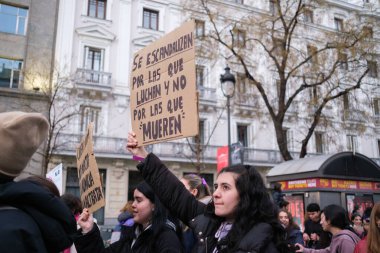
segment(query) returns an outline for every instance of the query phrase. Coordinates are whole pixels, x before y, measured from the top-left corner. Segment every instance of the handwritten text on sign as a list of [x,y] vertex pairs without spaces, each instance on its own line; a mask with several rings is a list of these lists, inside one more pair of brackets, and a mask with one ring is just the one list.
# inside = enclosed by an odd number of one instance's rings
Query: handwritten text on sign
[[141,50],[134,55],[132,68],[131,81],[131,107],[132,127],[134,132],[136,132],[139,144],[143,145],[190,136],[194,136],[198,134],[198,124],[197,101],[195,79],[195,48],[193,32],[195,26],[193,21],[189,21],[180,27],[162,38]]
[[90,209],[88,210],[92,213],[105,205],[104,195],[103,192],[99,172],[93,152],[93,144],[92,139],[93,123],[90,123],[87,129],[86,135],[85,135],[77,149],[77,155],[76,153],[78,172],[79,184],[81,197],[81,201],[84,207]]

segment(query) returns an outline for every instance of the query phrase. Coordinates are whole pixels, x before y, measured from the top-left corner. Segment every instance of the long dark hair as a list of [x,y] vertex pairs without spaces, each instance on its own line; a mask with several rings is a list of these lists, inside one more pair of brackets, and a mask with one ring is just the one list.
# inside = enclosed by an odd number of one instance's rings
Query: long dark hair
[[268,191],[259,172],[254,167],[247,165],[236,165],[222,169],[219,175],[223,173],[230,172],[236,174],[235,184],[240,197],[240,200],[236,210],[234,223],[230,231],[226,237],[228,252],[236,252],[239,242],[249,231],[254,226],[258,223],[266,223],[272,226],[273,232],[273,241],[276,247],[282,252],[288,248],[284,240],[285,232],[279,221],[277,216],[278,210],[277,206],[272,201]]
[[346,212],[344,208],[338,205],[333,204],[325,207],[322,211],[324,215],[326,220],[330,221],[330,225],[337,228],[350,230],[350,231],[354,232],[350,225],[350,223]]
[[[146,197],[155,205],[154,210],[152,214],[151,228],[153,233],[153,239],[148,242],[151,252],[155,252],[154,245],[158,241],[158,237],[163,230],[168,227],[172,228],[176,233],[181,242],[182,233],[179,225],[179,221],[171,216],[168,211],[162,204],[150,186],[144,181],[142,181],[137,185],[135,189],[139,191]],[[171,222],[174,226],[174,229],[169,225]],[[138,225],[141,230],[143,225]]]

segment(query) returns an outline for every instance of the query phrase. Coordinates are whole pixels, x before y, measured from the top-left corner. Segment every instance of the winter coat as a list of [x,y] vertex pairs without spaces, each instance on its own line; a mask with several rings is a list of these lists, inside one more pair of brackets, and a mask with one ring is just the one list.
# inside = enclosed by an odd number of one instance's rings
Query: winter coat
[[289,230],[287,230],[287,234],[286,239],[288,245],[293,245],[297,243],[301,244],[302,245],[304,244],[302,232],[299,230],[301,229],[293,228]]
[[311,241],[313,240],[308,241],[308,248],[321,249],[323,249],[329,246],[331,242],[331,237],[329,232],[323,231],[322,226],[319,222],[321,221],[315,222],[309,219],[304,222],[304,233],[307,233],[310,237],[312,233],[316,233],[319,237],[319,241]]
[[76,222],[74,217],[68,207],[57,197],[36,183],[27,181],[22,181],[18,182],[11,182],[0,184],[0,253],[32,253],[36,252],[41,253],[53,253],[62,251],[72,245],[72,237],[76,232]]
[[348,230],[342,230],[342,231],[334,235],[333,235],[330,246],[324,249],[310,249],[306,248],[302,251],[305,253],[353,253],[354,251],[355,246],[360,240],[360,238],[355,233]]
[[[84,235],[78,236],[75,241],[75,245],[77,249],[78,253],[147,253],[182,253],[182,246],[178,238],[176,233],[173,228],[169,227],[165,227],[160,233],[154,242],[153,237],[153,231],[149,228],[143,231],[136,239],[136,240],[131,248],[132,240],[126,239],[120,240],[111,244],[108,248],[104,248],[104,245],[98,227],[94,226],[92,230],[88,233]],[[150,243],[154,243],[153,251],[150,250]]]
[[367,236],[366,236],[356,244],[354,251],[354,253],[367,253]]
[[[144,178],[153,189],[167,208],[178,218],[192,229],[197,237],[197,249],[193,252],[204,253],[212,253],[216,246],[221,249],[225,248],[224,241],[216,242],[215,233],[218,229],[222,221],[222,219],[210,214],[206,211],[206,205],[198,201],[170,171],[165,166],[155,154],[149,154],[142,163],[140,163],[137,167],[141,172]],[[250,252],[271,253],[278,253],[272,241],[273,231],[271,225],[264,223],[258,223],[246,234],[241,238],[236,253]],[[218,252],[225,252],[223,249]]]

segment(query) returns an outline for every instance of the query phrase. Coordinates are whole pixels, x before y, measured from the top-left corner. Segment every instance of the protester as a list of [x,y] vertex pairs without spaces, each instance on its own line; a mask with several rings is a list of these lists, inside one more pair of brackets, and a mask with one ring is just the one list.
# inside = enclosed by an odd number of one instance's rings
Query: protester
[[[211,200],[211,193],[206,181],[198,175],[194,174],[188,174],[183,176],[180,180],[188,191],[199,201],[205,204],[209,203]],[[191,253],[196,246],[197,238],[193,230],[187,226],[183,224],[183,235],[184,253]]]
[[276,182],[274,185],[272,196],[274,203],[279,207],[285,199],[284,198],[285,194],[282,191],[282,187],[281,183]]
[[285,210],[289,212],[289,205],[290,203],[288,201],[284,200],[281,202],[280,201],[279,208]]
[[286,241],[292,252],[294,252],[294,246],[296,243],[303,244],[303,236],[298,225],[294,223],[291,213],[285,210],[280,210],[278,216],[279,220],[281,224],[285,229],[286,233]]
[[60,193],[56,185],[50,180],[44,177],[36,175],[32,175],[19,181],[28,181],[33,182],[43,187],[47,190],[54,194],[55,196],[60,197]]
[[277,208],[272,201],[261,176],[252,166],[236,165],[222,169],[218,175],[214,186],[213,201],[207,205],[197,200],[154,154],[148,154],[144,148],[139,146],[134,133],[129,133],[128,137],[127,148],[134,156],[142,160],[138,167],[144,178],[152,187],[161,200],[169,209],[195,232],[198,237],[197,249],[193,252],[249,252],[276,253],[288,248],[286,244],[282,239],[284,235],[284,231],[277,218]]
[[324,249],[314,249],[306,248],[301,244],[297,244],[295,245],[301,248],[295,252],[314,253],[353,253],[355,246],[359,241],[360,239],[352,229],[349,222],[345,209],[340,206],[336,205],[327,205],[323,210],[321,217],[321,223],[323,230],[332,233],[332,238],[330,246]]
[[210,189],[209,188],[205,179],[195,174],[187,174],[182,177],[180,181],[182,182],[188,191],[200,201],[206,204],[211,201],[212,198]]
[[362,216],[358,213],[353,213],[351,217],[352,227],[356,234],[361,238],[363,238],[363,233],[364,231],[362,223]]
[[[66,193],[62,195],[61,198],[63,201],[69,208],[74,216],[76,221],[77,221],[82,211],[83,210],[82,205],[80,198],[70,193]],[[64,250],[63,253],[77,253],[74,243],[71,247]]]
[[367,235],[357,244],[355,248],[354,253],[375,253],[380,252],[380,203],[376,203],[378,204],[375,204],[371,211],[370,218],[366,217],[366,210],[363,215],[364,219],[363,222],[363,226],[366,231],[367,231]]
[[39,113],[10,112],[0,113],[0,204],[0,253],[31,253],[35,252],[42,253],[52,253],[59,252],[70,246],[72,243],[71,235],[74,235],[76,231],[76,225],[75,220],[70,211],[60,199],[39,182],[31,180],[25,180],[14,183],[13,179],[21,174],[32,156],[41,144],[47,137],[49,125],[45,117]]
[[126,253],[130,252],[139,253],[154,253],[152,252],[178,253],[182,252],[182,247],[179,236],[181,232],[179,226],[170,219],[167,211],[147,183],[141,182],[134,191],[133,213],[135,225],[132,227],[136,235],[132,238],[128,238],[112,243],[108,248],[104,248],[103,242],[98,227],[94,225],[92,215],[89,214],[88,209],[84,209],[78,221],[81,228],[78,233],[81,233],[75,241],[75,245],[79,253],[96,253],[100,252],[117,253]]
[[133,201],[128,201],[123,207],[120,211],[120,213],[117,218],[118,222],[118,223],[115,227],[111,237],[111,243],[112,243],[119,240],[123,240],[130,237],[131,235],[133,238],[134,231],[130,228],[134,226],[133,215],[133,206],[132,208]]
[[322,227],[320,223],[320,215],[321,217],[320,206],[316,203],[311,203],[306,207],[307,215],[307,220],[305,220],[304,225],[303,239],[305,243],[304,244],[307,248],[320,249],[325,248],[329,246],[331,241],[330,235],[327,232],[323,231]]

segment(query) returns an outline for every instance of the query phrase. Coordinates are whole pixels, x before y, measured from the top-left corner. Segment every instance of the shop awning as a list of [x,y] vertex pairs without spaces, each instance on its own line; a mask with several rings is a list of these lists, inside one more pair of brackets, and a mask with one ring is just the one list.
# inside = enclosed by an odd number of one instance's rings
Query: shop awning
[[310,157],[284,162],[273,167],[267,175],[267,180],[271,182],[287,180],[292,180],[310,178],[324,178],[347,179],[380,182],[380,167],[371,159],[359,153],[347,152],[342,152],[340,153]]

